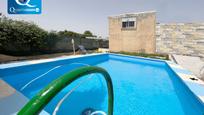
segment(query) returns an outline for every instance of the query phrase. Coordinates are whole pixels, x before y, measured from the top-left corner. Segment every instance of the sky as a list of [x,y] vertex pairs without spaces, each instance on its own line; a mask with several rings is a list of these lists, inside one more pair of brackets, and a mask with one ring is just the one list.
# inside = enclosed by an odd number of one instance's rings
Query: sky
[[184,22],[204,22],[204,0],[42,0],[42,14],[38,15],[11,15],[7,14],[7,0],[0,0],[0,12],[1,12],[8,17],[19,20],[24,20],[28,21],[33,22],[38,25],[44,29],[49,31],[53,30],[57,31],[64,30],[68,30],[77,32],[82,33],[86,30],[90,30],[92,32],[97,36],[108,37],[108,16],[116,15],[120,14],[129,13],[141,12],[146,11],[152,11],[152,10],[157,12],[157,22],[161,23]]

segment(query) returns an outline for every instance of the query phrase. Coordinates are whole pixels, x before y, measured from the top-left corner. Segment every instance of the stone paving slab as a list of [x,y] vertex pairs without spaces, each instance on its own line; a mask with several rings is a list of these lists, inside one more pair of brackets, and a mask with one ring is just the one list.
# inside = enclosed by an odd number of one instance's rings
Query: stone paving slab
[[173,55],[173,56],[177,62],[178,64],[187,69],[190,71],[199,78],[203,80],[204,80],[204,76],[201,74],[201,70],[204,66],[204,61],[200,59],[202,58],[198,57],[190,56],[177,55]]

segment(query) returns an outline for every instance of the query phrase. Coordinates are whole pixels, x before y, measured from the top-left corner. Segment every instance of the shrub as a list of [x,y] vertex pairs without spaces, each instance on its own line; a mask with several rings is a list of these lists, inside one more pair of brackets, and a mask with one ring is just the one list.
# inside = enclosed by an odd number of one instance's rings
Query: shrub
[[115,53],[123,54],[127,55],[138,56],[150,58],[160,59],[165,60],[169,60],[169,58],[168,54],[151,54],[143,53],[139,53],[125,52],[112,52]]
[[18,55],[30,54],[34,52],[39,52],[43,47],[44,44],[45,46],[44,40],[46,37],[48,33],[48,32],[42,29],[33,23],[28,23],[30,22],[12,20],[5,17],[4,17],[0,19],[0,49],[1,53],[7,53],[11,54]]

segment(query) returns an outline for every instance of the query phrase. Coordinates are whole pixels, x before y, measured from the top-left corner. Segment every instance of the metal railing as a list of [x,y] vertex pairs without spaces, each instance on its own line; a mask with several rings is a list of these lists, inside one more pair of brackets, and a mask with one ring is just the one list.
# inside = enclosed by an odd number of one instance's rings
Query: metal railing
[[107,71],[99,67],[89,66],[87,67],[82,67],[74,70],[60,77],[52,82],[42,90],[27,103],[18,113],[18,115],[35,115],[41,112],[44,107],[63,89],[71,83],[77,79],[83,77],[81,76],[87,75],[93,73],[101,73],[104,77],[105,78],[108,90],[108,115],[113,115],[113,104],[114,98],[112,81],[110,76]]

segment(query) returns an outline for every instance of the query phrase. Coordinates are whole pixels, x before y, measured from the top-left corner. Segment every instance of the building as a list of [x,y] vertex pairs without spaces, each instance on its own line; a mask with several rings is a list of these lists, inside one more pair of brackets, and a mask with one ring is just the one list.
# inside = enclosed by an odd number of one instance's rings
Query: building
[[155,53],[156,49],[155,47],[156,47],[155,33],[156,21],[156,12],[152,11],[147,12],[133,13],[128,14],[124,14],[116,16],[113,16],[109,17],[109,47],[110,51],[115,52],[125,51],[126,52],[134,52],[151,53]]

